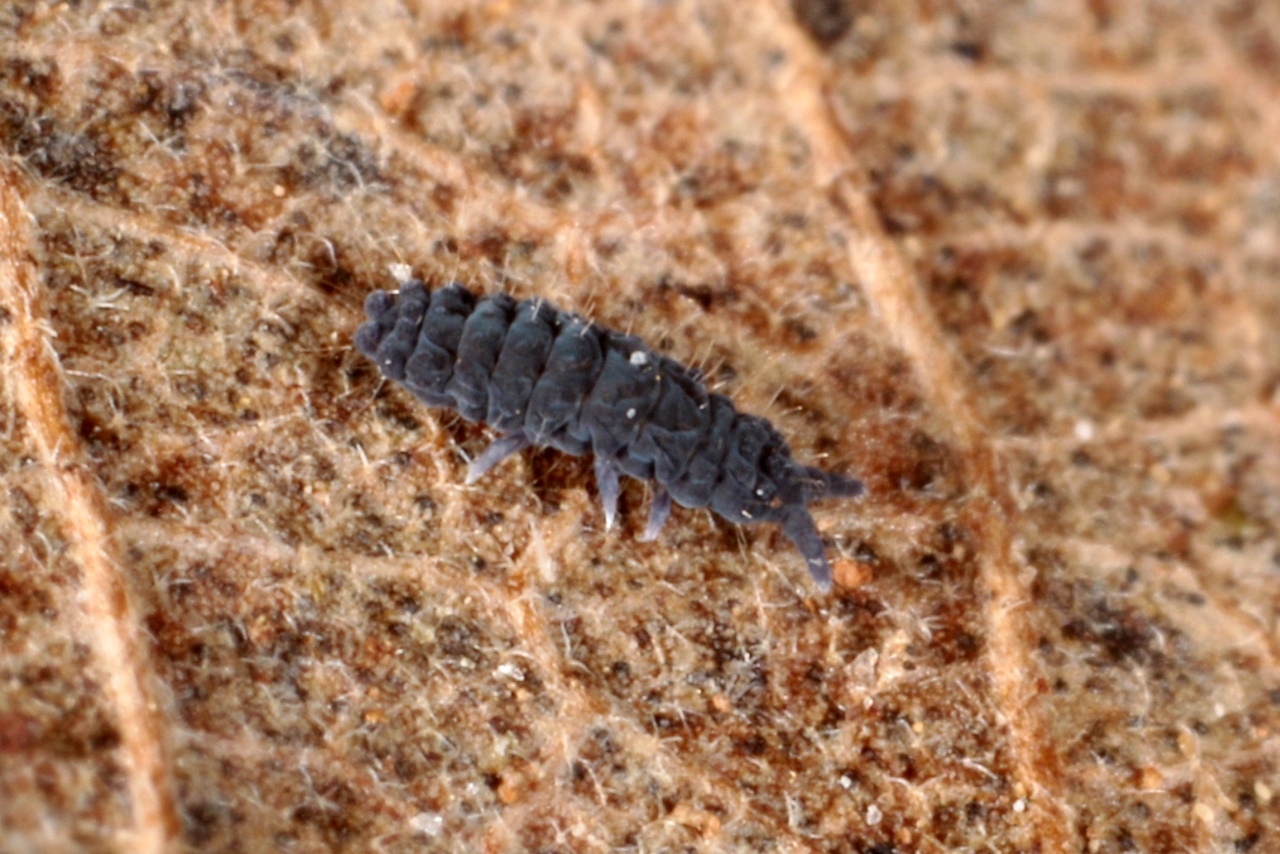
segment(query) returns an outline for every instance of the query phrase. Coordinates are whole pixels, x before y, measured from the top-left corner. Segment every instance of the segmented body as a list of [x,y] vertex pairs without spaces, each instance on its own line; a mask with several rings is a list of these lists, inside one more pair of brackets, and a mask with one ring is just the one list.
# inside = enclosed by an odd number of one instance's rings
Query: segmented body
[[639,338],[602,327],[540,299],[519,300],[505,294],[478,297],[457,282],[430,293],[421,281],[410,280],[397,293],[376,291],[364,303],[368,320],[356,333],[355,344],[389,378],[401,383],[427,405],[451,408],[470,421],[488,424],[502,435],[473,462],[467,481],[472,482],[508,456],[528,446],[550,446],[576,456],[591,451],[607,525],[612,526],[620,493],[619,474],[656,482],[645,539],[655,537],[668,516],[672,501],[686,507],[707,507],[735,523],[776,522],[801,552],[818,587],[829,590],[832,575],[807,503],[826,496],[854,497],[864,492],[861,481],[796,463],[785,440],[766,419],[738,412],[726,396],[708,392],[695,371],[648,348]]

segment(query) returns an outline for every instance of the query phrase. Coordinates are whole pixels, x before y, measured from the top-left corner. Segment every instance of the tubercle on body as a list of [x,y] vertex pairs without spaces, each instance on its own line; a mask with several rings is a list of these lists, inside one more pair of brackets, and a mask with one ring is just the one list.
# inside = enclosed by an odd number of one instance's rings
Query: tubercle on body
[[357,330],[355,344],[389,378],[404,385],[425,404],[457,410],[467,420],[489,424],[502,435],[473,461],[467,480],[473,482],[509,456],[531,446],[549,446],[577,456],[591,451],[607,526],[616,518],[621,474],[656,482],[644,539],[654,539],[665,522],[673,501],[685,507],[708,507],[733,523],[776,522],[799,550],[817,586],[824,592],[831,588],[831,569],[807,503],[824,498],[855,498],[865,491],[859,480],[797,463],[779,432],[764,418],[738,412],[727,397],[707,391],[696,371],[651,350],[638,338],[601,327],[540,299],[517,300],[505,293],[479,297],[455,282],[432,293],[421,281],[410,279],[395,293],[376,290],[364,302],[368,321]]

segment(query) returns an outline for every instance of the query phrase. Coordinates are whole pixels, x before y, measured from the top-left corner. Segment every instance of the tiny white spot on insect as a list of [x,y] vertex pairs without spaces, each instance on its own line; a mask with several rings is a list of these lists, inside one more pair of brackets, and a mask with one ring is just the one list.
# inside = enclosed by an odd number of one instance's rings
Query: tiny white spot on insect
[[636,408],[629,408],[626,413],[626,418],[631,419],[636,416]]
[[755,490],[755,494],[759,497],[763,497],[765,493],[763,489],[759,488]]
[[751,519],[753,518],[749,511],[745,510],[745,509],[740,511],[742,516],[747,519]]
[[634,366],[642,366],[648,364],[648,356],[644,351],[638,350],[632,353],[629,359],[630,363]]

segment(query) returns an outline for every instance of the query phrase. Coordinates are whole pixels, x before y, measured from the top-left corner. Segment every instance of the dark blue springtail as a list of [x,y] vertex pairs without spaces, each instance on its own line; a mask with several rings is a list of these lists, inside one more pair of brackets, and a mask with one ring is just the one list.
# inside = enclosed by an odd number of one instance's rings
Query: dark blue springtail
[[708,392],[696,371],[650,349],[639,338],[601,327],[539,299],[517,300],[505,293],[479,297],[457,282],[430,293],[421,281],[410,280],[397,293],[374,291],[365,302],[368,321],[358,329],[354,343],[389,378],[401,383],[426,404],[455,410],[468,420],[488,424],[501,434],[471,465],[467,483],[473,482],[507,457],[529,446],[549,446],[577,456],[592,451],[607,528],[615,521],[621,473],[657,483],[643,540],[654,539],[666,521],[673,501],[685,507],[708,507],[734,523],[776,522],[801,552],[816,584],[824,591],[831,589],[831,571],[807,504],[823,497],[857,497],[865,491],[862,481],[796,463],[785,440],[766,419],[738,412],[727,397]]

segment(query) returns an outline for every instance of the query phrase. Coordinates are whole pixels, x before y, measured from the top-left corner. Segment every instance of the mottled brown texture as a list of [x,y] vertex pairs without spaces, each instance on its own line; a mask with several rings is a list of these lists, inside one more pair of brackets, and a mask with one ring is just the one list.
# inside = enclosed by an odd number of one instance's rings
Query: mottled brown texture
[[[0,27],[0,849],[301,850],[1265,851],[1280,848],[1280,148],[1280,7],[1264,3],[925,4],[806,0],[742,3],[288,3],[5,4]],[[527,452],[469,488],[464,464],[489,438],[385,385],[350,345],[365,293],[391,284],[392,262],[434,281],[546,297],[649,339],[779,426],[802,458],[864,475],[871,494],[856,505],[815,508],[836,561],[837,593],[815,598],[784,539],[678,510],[657,543],[642,543],[644,488],[626,487],[623,530],[604,534],[586,461]]]

